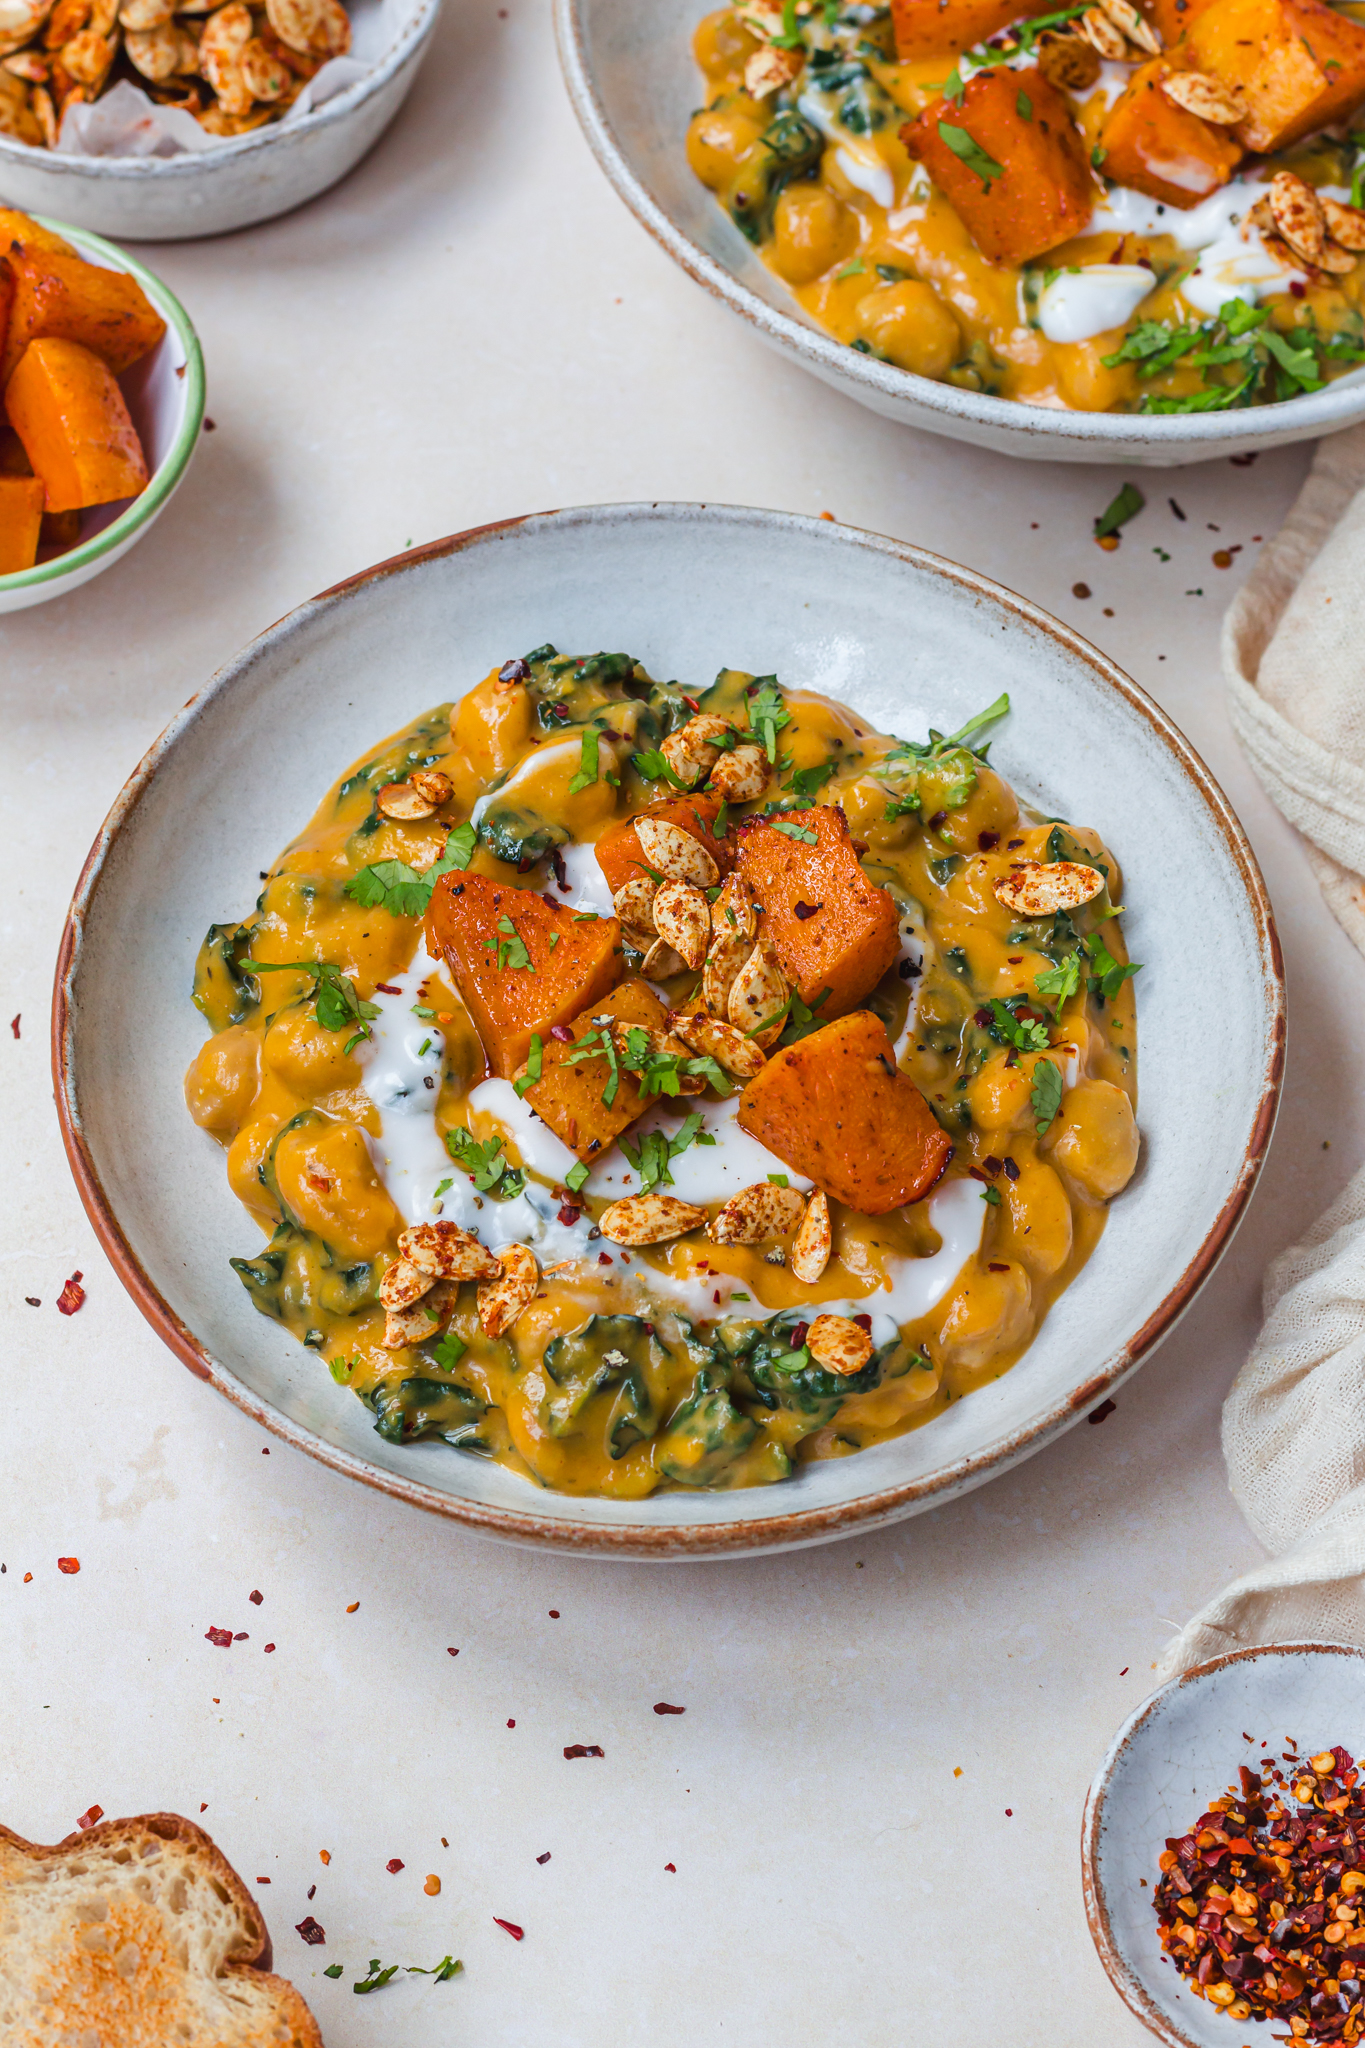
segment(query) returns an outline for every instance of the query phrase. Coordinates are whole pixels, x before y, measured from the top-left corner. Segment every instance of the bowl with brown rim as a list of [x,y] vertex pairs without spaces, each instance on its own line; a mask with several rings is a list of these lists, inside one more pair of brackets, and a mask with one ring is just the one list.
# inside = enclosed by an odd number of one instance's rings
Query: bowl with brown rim
[[992,396],[921,377],[845,345],[810,319],[691,171],[685,151],[686,132],[702,87],[690,40],[707,9],[702,0],[555,0],[555,19],[561,62],[570,98],[589,145],[613,188],[643,226],[692,279],[735,314],[758,338],[847,396],[889,419],[1012,455],[1036,460],[1173,466],[1285,445],[1331,433],[1365,419],[1365,371],[1352,371],[1318,391],[1272,405],[1204,414],[1160,416],[1055,409]]
[[1238,1650],[1180,1673],[1136,1708],[1114,1738],[1088,1793],[1082,1831],[1082,1875],[1087,1918],[1101,1960],[1123,2002],[1169,2048],[1240,2048],[1255,2022],[1232,2020],[1196,1995],[1162,1953],[1152,1899],[1167,1838],[1183,1837],[1208,1804],[1238,1782],[1238,1768],[1268,1757],[1278,1762],[1290,1737],[1305,1757],[1340,1744],[1357,1758],[1365,1751],[1365,1651],[1349,1645],[1311,1642],[1275,1644]]
[[[1285,1020],[1279,948],[1263,883],[1238,821],[1204,765],[1153,700],[1075,632],[991,581],[906,543],[795,515],[712,506],[654,504],[580,508],[512,520],[416,548],[322,593],[261,635],[195,696],[134,771],[93,847],[73,900],[58,964],[53,1023],[56,1091],[68,1155],[86,1208],[121,1278],[155,1330],[189,1367],[269,1428],[350,1476],[492,1535],[606,1555],[660,1558],[714,1556],[818,1542],[925,1510],[1006,1470],[1078,1421],[1139,1365],[1184,1312],[1230,1240],[1259,1173],[1278,1103]],[[1126,868],[1129,942],[1139,960],[1141,1162],[1095,1252],[1016,1367],[922,1428],[854,1456],[808,1464],[778,1486],[713,1493],[678,1490],[631,1502],[554,1495],[440,1444],[388,1445],[315,1357],[254,1310],[227,1262],[251,1237],[213,1141],[188,1123],[180,1080],[203,1035],[188,995],[195,954],[207,926],[258,894],[257,873],[298,830],[327,785],[377,737],[474,683],[499,661],[549,639],[562,648],[626,647],[654,674],[707,681],[726,664],[844,698],[888,731],[951,730],[1006,687],[1015,706],[994,747],[1006,775],[1043,812],[1096,823]],[[1201,946],[1188,946],[1189,901],[1199,898]]]

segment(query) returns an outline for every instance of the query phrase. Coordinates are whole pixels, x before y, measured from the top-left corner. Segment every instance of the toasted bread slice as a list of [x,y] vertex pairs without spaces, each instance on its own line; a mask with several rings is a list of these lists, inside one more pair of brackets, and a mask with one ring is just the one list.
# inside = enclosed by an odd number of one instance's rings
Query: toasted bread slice
[[207,1833],[179,1815],[154,1814],[102,1823],[50,1847],[32,1844],[0,1825],[0,2040],[9,2048],[202,2048],[324,2048],[318,2025],[295,1987],[270,1972],[270,1938],[256,1903]]

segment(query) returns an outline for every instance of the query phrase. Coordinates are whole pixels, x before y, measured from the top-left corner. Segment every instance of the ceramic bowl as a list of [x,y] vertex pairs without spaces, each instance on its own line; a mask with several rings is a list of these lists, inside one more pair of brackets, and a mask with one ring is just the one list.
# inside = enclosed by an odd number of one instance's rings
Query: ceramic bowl
[[82,227],[132,241],[195,239],[243,228],[289,211],[334,185],[368,152],[396,115],[414,80],[438,18],[441,0],[391,0],[382,41],[368,75],[298,120],[268,125],[210,150],[167,158],[88,158],[36,149],[0,135],[0,190],[7,203],[29,211],[54,213]]
[[41,224],[66,238],[89,261],[101,267],[122,270],[135,277],[168,326],[158,347],[118,379],[143,445],[151,478],[145,490],[127,505],[95,507],[82,514],[80,541],[74,549],[39,562],[30,570],[0,576],[0,614],[20,610],[69,593],[107,569],[139,541],[165,509],[184,476],[199,440],[205,405],[204,369],[199,341],[185,309],[162,282],[135,259],[99,237],[59,221],[35,216]]
[[[593,507],[511,521],[418,548],[326,592],[259,637],[191,702],[135,771],[92,851],[74,900],[59,962],[54,1017],[57,1092],[69,1156],[87,1209],[127,1288],[180,1358],[260,1421],[341,1471],[492,1534],[623,1556],[691,1557],[817,1542],[923,1510],[984,1481],[1071,1427],[1145,1357],[1187,1306],[1226,1244],[1252,1189],[1273,1125],[1282,1061],[1283,995],[1277,938],[1262,881],[1239,825],[1202,763],[1150,698],[1071,630],[987,580],[913,547],[818,520],[720,506]],[[209,923],[238,915],[259,894],[258,874],[305,821],[324,790],[373,740],[485,675],[492,664],[548,640],[565,649],[628,648],[655,674],[703,683],[728,664],[843,697],[887,730],[910,736],[955,727],[1006,687],[1016,708],[994,741],[994,759],[1043,811],[1101,825],[1124,866],[1133,956],[1147,963],[1139,985],[1142,1161],[1093,1257],[1015,1369],[919,1430],[855,1456],[808,1465],[776,1487],[613,1502],[553,1495],[441,1445],[389,1446],[317,1360],[254,1310],[226,1261],[256,1247],[256,1230],[228,1190],[220,1149],[187,1121],[180,1081],[204,1034],[188,995],[194,955]],[[1190,896],[1200,900],[1200,946],[1188,945]]]
[[1365,419],[1365,373],[1353,372],[1315,394],[1265,408],[1187,416],[1142,416],[1061,411],[990,397],[913,375],[839,343],[810,320],[689,169],[684,148],[687,125],[701,94],[701,79],[691,55],[690,40],[707,6],[700,0],[554,0],[558,42],[569,94],[589,143],[620,198],[684,270],[745,321],[756,335],[846,395],[893,420],[1017,456],[1043,460],[1172,466],[1315,438]]
[[1154,1693],[1125,1722],[1096,1774],[1087,1800],[1082,1835],[1083,1879],[1088,1920],[1101,1959],[1124,2003],[1170,2048],[1239,2048],[1252,2023],[1231,2021],[1188,1990],[1172,1964],[1162,1959],[1151,1895],[1166,1838],[1186,1834],[1193,1819],[1237,1780],[1238,1767],[1267,1754],[1279,1761],[1288,1735],[1306,1756],[1339,1744],[1358,1757],[1365,1749],[1365,1652],[1346,1645],[1307,1643],[1274,1645],[1238,1651],[1194,1668]]

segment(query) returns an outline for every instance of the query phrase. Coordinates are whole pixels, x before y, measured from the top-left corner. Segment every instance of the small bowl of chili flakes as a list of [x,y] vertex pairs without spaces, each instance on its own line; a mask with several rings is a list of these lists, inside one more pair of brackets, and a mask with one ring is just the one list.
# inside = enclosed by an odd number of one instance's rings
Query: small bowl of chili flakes
[[1251,2040],[1314,2044],[1365,2044],[1365,1653],[1347,1645],[1310,1643],[1265,1646],[1231,1653],[1181,1675],[1144,1701],[1120,1730],[1092,1782],[1083,1823],[1082,1864],[1087,1917],[1100,1957],[1122,1999],[1159,2039],[1175,2048],[1251,2048]]

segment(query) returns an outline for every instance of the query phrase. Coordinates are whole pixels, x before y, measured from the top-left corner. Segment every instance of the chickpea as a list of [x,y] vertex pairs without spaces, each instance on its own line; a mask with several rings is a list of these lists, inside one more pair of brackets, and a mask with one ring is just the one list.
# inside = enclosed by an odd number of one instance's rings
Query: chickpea
[[[965,804],[947,812],[934,831],[956,851],[974,852],[979,848],[981,834],[995,832],[1002,842],[1011,835],[1019,820],[1018,804],[1013,792],[995,772],[978,762],[975,766],[976,788]],[[922,769],[920,776],[923,816],[936,815],[932,777]]]
[[259,1041],[255,1033],[240,1024],[219,1032],[205,1043],[188,1069],[184,1082],[186,1102],[192,1118],[200,1128],[232,1135],[239,1129],[258,1093],[260,1077]]
[[343,1050],[353,1034],[351,1029],[326,1031],[319,1025],[311,1004],[287,1011],[275,1019],[264,1037],[263,1052],[266,1066],[295,1094],[306,1101],[356,1084],[360,1069],[354,1057],[346,1057]]
[[869,777],[861,777],[841,792],[839,800],[844,811],[851,835],[879,851],[895,851],[907,847],[919,826],[918,814],[904,812],[888,821],[886,814],[891,802],[891,795],[887,786]]
[[952,1297],[941,1329],[940,1354],[944,1365],[977,1370],[1003,1352],[1018,1348],[1028,1336],[1031,1317],[1031,1291],[1028,1277],[1020,1265],[1002,1260],[997,1270],[968,1267],[968,1277]]
[[1053,1164],[1097,1200],[1108,1201],[1126,1186],[1136,1167],[1141,1140],[1128,1096],[1117,1085],[1099,1080],[1086,1080],[1068,1092],[1046,1141]]
[[729,182],[763,132],[764,122],[758,107],[750,104],[746,106],[717,107],[697,112],[689,125],[686,147],[689,164],[695,175],[711,190],[718,191]]
[[300,1226],[314,1232],[346,1260],[370,1260],[403,1229],[403,1220],[377,1174],[360,1127],[344,1121],[320,1125],[312,1121],[284,1133],[275,1151],[275,1174],[282,1200]]
[[462,698],[451,715],[451,734],[455,752],[442,766],[454,781],[458,800],[462,809],[469,809],[486,784],[510,769],[528,751],[533,707],[530,693],[522,683],[501,684],[496,670]]
[[791,285],[808,284],[845,257],[852,244],[856,228],[850,212],[831,191],[815,183],[796,183],[783,190],[775,210],[772,260],[780,275]]
[[1006,1063],[1010,1056],[1003,1050],[988,1059],[970,1083],[966,1093],[974,1125],[986,1132],[1001,1134],[1022,1127],[1031,1110],[1032,1060],[1021,1059],[1012,1065]]
[[1107,369],[1101,358],[1117,351],[1123,339],[1123,330],[1114,329],[1095,341],[1057,346],[1055,353],[1063,395],[1074,410],[1111,411],[1124,399],[1132,399],[1138,388],[1133,365],[1125,363]]
[[693,37],[693,53],[699,68],[712,78],[733,72],[742,75],[747,58],[761,46],[746,25],[732,9],[724,8],[704,17]]
[[1016,1259],[1039,1279],[1051,1278],[1066,1262],[1072,1250],[1073,1226],[1071,1209],[1059,1176],[1049,1165],[1031,1160],[1022,1166],[1016,1181],[1003,1176],[995,1183],[1002,1197],[996,1239],[1002,1257]]
[[859,303],[856,319],[859,334],[876,352],[904,370],[941,381],[962,354],[962,333],[956,316],[929,283],[909,279],[871,291]]

